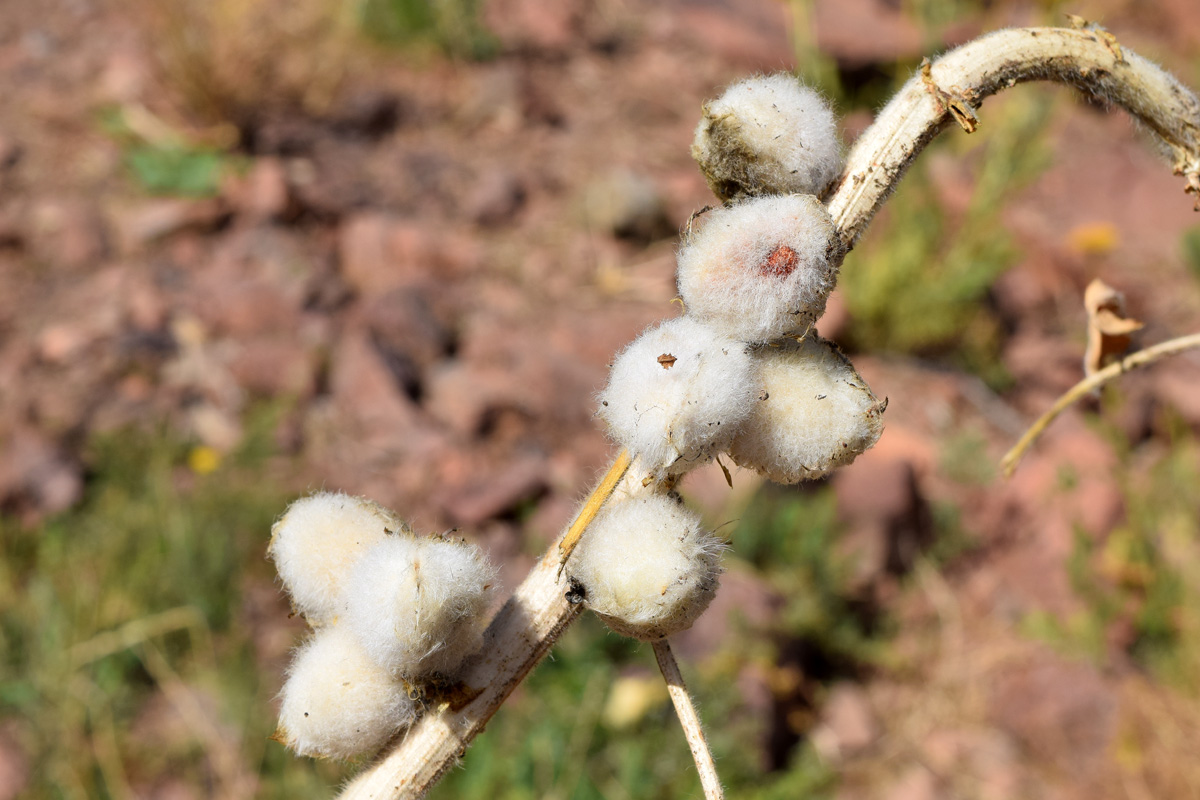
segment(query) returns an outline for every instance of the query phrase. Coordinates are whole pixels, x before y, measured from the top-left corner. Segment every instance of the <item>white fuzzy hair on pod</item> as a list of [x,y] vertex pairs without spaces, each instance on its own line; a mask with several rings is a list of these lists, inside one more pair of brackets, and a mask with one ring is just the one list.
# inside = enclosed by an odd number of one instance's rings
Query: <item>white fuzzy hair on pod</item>
[[687,629],[708,606],[716,591],[721,570],[720,557],[725,546],[720,539],[702,528],[699,515],[684,506],[677,495],[656,493],[609,503],[586,532],[572,558],[571,578],[582,590],[586,604],[616,632],[645,641],[659,639]]
[[357,638],[373,660],[396,677],[419,678],[435,674],[452,676],[466,657],[481,647],[485,616],[495,582],[495,570],[479,548],[461,541],[441,538],[395,536],[376,544],[356,563],[346,584],[344,611],[340,620]]
[[781,345],[761,347],[754,355],[764,392],[728,450],[737,464],[760,472],[771,480],[785,484],[818,478],[838,467],[849,463],[877,441],[882,431],[886,400],[880,402],[837,346],[812,334],[801,342],[789,341]]
[[333,621],[339,609],[342,587],[352,565],[369,547],[387,538],[390,533],[408,532],[407,526],[391,511],[366,499],[339,493],[321,492],[294,501],[273,527],[268,553],[274,561],[283,585],[291,595],[295,609],[313,625],[323,625]]
[[409,696],[403,684],[395,680],[369,657],[349,631],[335,625],[320,630],[307,642],[297,649],[283,689],[277,738],[299,755],[345,760],[377,750],[399,731],[411,725],[417,715],[417,704]]
[[667,321],[644,332],[616,357],[607,387],[599,394],[599,413],[614,439],[636,457],[641,457],[651,472],[658,476],[683,473],[726,447],[738,425],[746,416],[757,393],[746,345],[727,338],[687,315]]
[[791,73],[778,73],[750,78],[734,83],[717,99],[705,104],[701,121],[696,129],[692,152],[714,193],[723,200],[755,195],[796,193],[820,195],[838,175],[842,166],[841,146],[835,114],[819,93],[801,84]]
[[825,207],[812,195],[788,195],[756,198],[710,211],[699,231],[691,235],[677,255],[679,291],[688,313],[733,339],[757,344],[793,333],[804,333],[824,311],[827,298],[835,284],[840,258],[834,225]]

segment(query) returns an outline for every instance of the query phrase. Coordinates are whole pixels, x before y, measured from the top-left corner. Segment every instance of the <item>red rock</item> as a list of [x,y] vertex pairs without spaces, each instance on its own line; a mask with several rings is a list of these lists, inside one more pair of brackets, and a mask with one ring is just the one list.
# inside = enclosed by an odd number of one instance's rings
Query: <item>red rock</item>
[[14,724],[10,723],[0,730],[0,800],[15,800],[22,796],[28,785],[30,774],[29,757],[19,743]]
[[572,45],[582,9],[578,0],[548,4],[530,0],[494,0],[484,6],[484,21],[489,30],[511,48],[530,48],[543,51],[565,51]]
[[814,741],[821,740],[819,746],[833,760],[852,757],[869,747],[880,735],[879,725],[867,694],[860,685],[847,682],[841,682],[832,686],[821,710],[822,729],[814,735]]
[[438,243],[418,222],[399,219],[375,212],[367,212],[350,217],[340,228],[338,249],[342,274],[350,285],[365,295],[381,294],[404,285],[419,276],[430,274],[439,266]]
[[697,47],[745,70],[775,71],[788,68],[794,61],[795,53],[788,39],[785,6],[771,2],[734,2],[723,0],[718,2],[689,4],[687,13],[681,15],[675,20],[695,41]]
[[914,765],[907,770],[886,793],[887,800],[948,800],[948,796],[939,785],[937,779],[926,767],[919,765]]
[[838,547],[856,563],[857,584],[861,589],[887,575],[900,575],[910,569],[921,549],[930,542],[933,532],[929,508],[920,492],[912,465],[906,462],[875,458],[861,460],[835,474],[833,480],[839,516],[846,521],[849,531]]
[[816,4],[814,20],[818,46],[822,52],[836,59],[840,65],[852,68],[919,58],[925,51],[924,36],[914,21],[899,8],[881,0],[820,0]]
[[8,436],[0,453],[0,503],[18,508],[28,522],[67,510],[82,497],[83,486],[82,473],[79,465],[39,432],[31,428],[19,428]]
[[21,157],[23,150],[19,143],[14,139],[8,136],[0,135],[0,172],[15,166]]
[[487,172],[475,180],[471,189],[463,205],[463,211],[467,219],[479,225],[494,227],[511,223],[524,204],[526,197],[526,189],[519,176],[507,170],[495,169]]
[[425,285],[413,284],[370,298],[362,305],[362,318],[369,329],[375,346],[388,357],[409,362],[421,374],[445,358],[453,344],[457,310],[445,292],[439,293],[435,284]]
[[82,201],[52,201],[40,204],[34,208],[32,217],[33,249],[41,257],[54,264],[73,269],[97,266],[107,253],[107,236],[102,218],[94,207]]
[[266,222],[283,218],[291,211],[292,200],[288,183],[287,171],[282,161],[276,157],[267,156],[257,159],[248,173],[240,179],[231,182],[226,189],[226,194],[234,211],[254,222]]
[[488,520],[496,518],[515,509],[520,503],[533,500],[543,494],[547,488],[546,477],[548,469],[544,455],[528,455],[504,467],[500,471],[485,477],[479,477],[464,485],[456,487],[449,487],[438,493],[437,503],[451,520],[463,526],[474,527]]
[[745,570],[731,568],[721,578],[717,593],[709,607],[689,629],[671,637],[672,648],[687,662],[700,663],[720,651],[729,641],[739,627],[766,628],[780,609],[780,600],[760,578]]
[[1003,354],[1003,362],[1023,390],[1038,389],[1051,392],[1057,396],[1078,382],[1083,377],[1082,348],[1037,332],[1025,333],[1019,332],[1008,341]]
[[421,461],[435,456],[442,443],[442,435],[424,414],[404,393],[374,347],[365,331],[356,328],[343,334],[331,357],[330,387],[333,395],[334,436],[345,443],[341,455],[362,470],[371,464],[391,464],[397,460],[408,460],[428,478],[435,465]]
[[115,211],[114,222],[121,251],[131,253],[152,242],[186,230],[210,231],[229,213],[224,203],[217,198],[197,200],[171,198],[147,201],[138,206]]
[[229,364],[230,371],[241,386],[251,393],[266,397],[290,396],[295,397],[308,396],[315,389],[316,373],[316,355],[307,345],[290,338],[257,338],[241,344]]
[[1200,372],[1188,365],[1176,363],[1168,363],[1149,368],[1155,370],[1154,384],[1158,397],[1175,411],[1189,426],[1200,427],[1200,391],[1196,391],[1200,383]]
[[1000,727],[1014,735],[1029,752],[1037,753],[1066,773],[1082,776],[1095,774],[1108,758],[1117,727],[1118,705],[1115,693],[1093,666],[1082,662],[1069,661],[1041,649],[1032,660],[994,675],[987,685],[989,715]]
[[44,329],[37,337],[38,354],[42,360],[52,364],[63,364],[74,359],[82,353],[91,341],[91,337],[80,325],[66,322],[52,324]]

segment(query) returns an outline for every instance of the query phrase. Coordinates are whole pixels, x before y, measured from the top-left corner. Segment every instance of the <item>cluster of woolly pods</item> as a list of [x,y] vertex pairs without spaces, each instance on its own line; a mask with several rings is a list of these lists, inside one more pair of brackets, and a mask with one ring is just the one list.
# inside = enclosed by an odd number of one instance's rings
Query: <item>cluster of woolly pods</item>
[[586,603],[617,631],[641,639],[658,639],[690,626],[716,590],[720,545],[670,491],[681,474],[725,451],[739,464],[785,484],[813,479],[851,461],[879,439],[886,402],[880,402],[841,352],[813,331],[835,284],[843,248],[833,221],[817,196],[841,169],[835,117],[818,95],[784,74],[741,82],[707,107],[692,151],[716,192],[728,203],[702,217],[677,254],[678,284],[685,315],[648,330],[616,357],[598,412],[615,441],[630,452],[649,491],[612,497],[579,546],[571,575]]
[[295,607],[316,630],[297,651],[282,691],[278,739],[301,755],[346,759],[375,750],[412,723],[421,709],[411,690],[422,683],[453,677],[465,659],[480,647],[495,572],[480,550],[461,541],[435,536],[417,536],[393,512],[361,498],[332,493],[319,493],[294,502],[273,528],[269,551]]

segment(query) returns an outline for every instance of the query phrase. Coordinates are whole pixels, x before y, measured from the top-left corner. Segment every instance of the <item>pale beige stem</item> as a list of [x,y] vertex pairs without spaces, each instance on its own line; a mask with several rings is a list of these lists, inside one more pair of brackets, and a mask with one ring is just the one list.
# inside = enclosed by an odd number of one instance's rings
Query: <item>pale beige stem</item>
[[705,738],[699,717],[693,705],[682,676],[667,639],[663,638],[652,643],[657,662],[667,684],[669,694],[673,703],[697,768],[706,800],[723,800],[724,795],[715,764]]
[[1200,332],[1169,340],[1136,352],[1108,366],[1079,382],[1060,397],[1025,433],[1020,439],[1005,455],[1001,461],[1001,467],[1005,477],[1010,477],[1023,456],[1058,415],[1075,402],[1111,380],[1134,369],[1150,365],[1166,357],[1200,346]]
[[956,122],[968,132],[980,123],[974,114],[986,97],[1022,82],[1045,80],[1069,84],[1091,96],[1126,109],[1161,140],[1171,156],[1176,174],[1185,175],[1187,192],[1200,192],[1200,104],[1193,93],[1162,69],[1120,45],[1108,32],[1084,29],[1032,28],[1003,30],[988,34],[945,54],[907,82],[850,149],[843,176],[826,202],[846,248],[852,247],[915,158],[940,131]]
[[[1071,84],[1088,93],[1126,108],[1165,143],[1173,158],[1176,172],[1186,177],[1189,191],[1200,191],[1200,102],[1180,83],[1148,61],[1120,47],[1110,35],[1097,31],[1044,28],[1003,30],[981,38],[948,53],[907,84],[852,147],[843,177],[826,199],[845,249],[852,247],[918,153],[953,119],[970,131],[978,122],[974,112],[984,98],[1002,89],[1030,80],[1050,80]],[[402,741],[348,786],[345,798],[419,798],[463,752],[468,744],[574,617],[577,609],[565,600],[567,588],[558,574],[561,560],[557,546],[551,548],[488,627],[484,656],[468,668],[466,683],[479,693],[466,705],[426,714]],[[618,488],[636,494],[656,488],[643,485],[635,463],[624,475]]]

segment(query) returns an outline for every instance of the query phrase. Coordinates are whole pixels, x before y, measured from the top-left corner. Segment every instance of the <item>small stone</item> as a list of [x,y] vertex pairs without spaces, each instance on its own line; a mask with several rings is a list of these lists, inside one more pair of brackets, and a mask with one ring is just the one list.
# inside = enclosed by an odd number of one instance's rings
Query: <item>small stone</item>
[[103,221],[95,208],[83,201],[51,201],[36,205],[32,215],[33,243],[34,251],[43,258],[55,264],[74,269],[97,266],[107,253],[107,237]]
[[291,198],[286,169],[282,161],[277,157],[268,156],[257,159],[248,173],[240,179],[232,182],[227,191],[231,204],[236,212],[255,222],[264,222],[278,220],[285,217],[291,209]]
[[340,228],[338,249],[342,274],[352,288],[365,295],[382,294],[404,285],[423,273],[429,273],[437,262],[436,253],[437,242],[425,229],[416,223],[376,212],[365,212],[347,219]]
[[118,239],[123,252],[129,253],[155,241],[186,230],[209,231],[229,214],[224,203],[217,198],[197,200],[169,198],[149,201],[135,207],[115,212],[115,223]]
[[90,342],[90,338],[85,330],[77,324],[69,323],[55,323],[44,329],[37,338],[38,354],[43,361],[53,364],[63,364],[69,362],[82,353]]
[[35,521],[40,518],[67,510],[82,497],[83,481],[80,467],[42,434],[33,428],[19,428],[4,440],[4,447],[0,449],[0,504],[16,508],[27,521]]
[[464,204],[464,212],[467,219],[479,225],[490,227],[497,227],[511,222],[524,205],[526,197],[526,189],[520,178],[515,174],[505,170],[492,170],[477,179]]
[[617,237],[647,242],[673,234],[674,229],[666,215],[663,199],[655,183],[645,176],[623,169],[618,169],[588,184],[583,195],[583,212],[588,225],[594,229]]
[[315,388],[316,378],[316,358],[311,349],[295,339],[259,338],[244,343],[228,364],[230,371],[241,386],[250,393],[269,398],[284,396],[303,397],[310,395]]
[[868,697],[862,687],[847,681],[832,686],[821,713],[821,726],[814,734],[814,742],[826,757],[834,761],[854,756],[869,747],[880,736],[879,726]]
[[930,510],[921,493],[913,466],[908,462],[867,455],[851,467],[837,472],[833,479],[839,515],[850,529],[838,547],[850,556],[855,565],[853,584],[861,590],[889,575],[901,575],[911,569],[919,552],[932,541],[933,531]]

